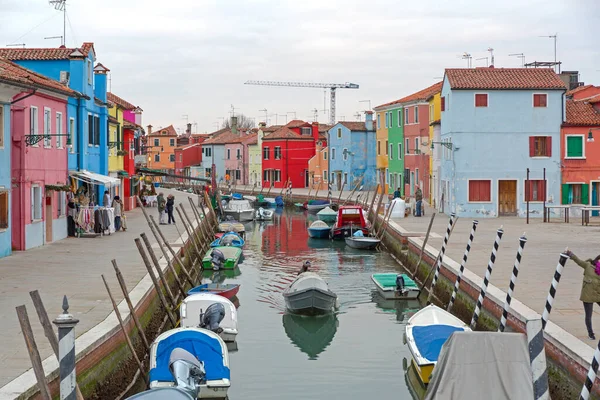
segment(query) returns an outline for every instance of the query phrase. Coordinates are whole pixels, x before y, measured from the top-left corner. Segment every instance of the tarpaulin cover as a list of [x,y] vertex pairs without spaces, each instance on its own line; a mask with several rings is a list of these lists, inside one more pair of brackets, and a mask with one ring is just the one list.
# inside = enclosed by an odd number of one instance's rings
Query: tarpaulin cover
[[530,400],[534,398],[529,356],[525,335],[516,333],[478,332],[457,332],[452,335],[444,345],[427,390],[425,400],[442,400],[475,399],[498,400]]
[[156,367],[150,370],[149,376],[150,381],[173,382],[174,378],[169,369],[169,361],[171,353],[175,348],[181,348],[188,351],[204,363],[204,367],[206,372],[206,379],[211,380],[230,379],[230,371],[228,367],[223,364],[223,358],[221,345],[218,340],[200,332],[190,330],[176,333],[161,341],[158,345],[156,352]]
[[320,205],[329,204],[329,200],[313,199],[315,200],[309,200],[308,203],[310,205]]
[[417,347],[421,355],[431,361],[437,361],[442,346],[453,333],[459,331],[463,331],[463,328],[454,326],[439,324],[441,325],[415,326],[412,331],[414,339]]

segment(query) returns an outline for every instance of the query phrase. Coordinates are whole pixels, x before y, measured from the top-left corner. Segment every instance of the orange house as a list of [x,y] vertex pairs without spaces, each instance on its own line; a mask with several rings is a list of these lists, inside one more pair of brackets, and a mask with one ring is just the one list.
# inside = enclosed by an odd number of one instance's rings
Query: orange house
[[151,169],[162,170],[173,173],[175,169],[175,149],[177,146],[177,133],[174,127],[171,125],[153,132],[150,124],[148,130],[146,152],[148,159],[147,167]]

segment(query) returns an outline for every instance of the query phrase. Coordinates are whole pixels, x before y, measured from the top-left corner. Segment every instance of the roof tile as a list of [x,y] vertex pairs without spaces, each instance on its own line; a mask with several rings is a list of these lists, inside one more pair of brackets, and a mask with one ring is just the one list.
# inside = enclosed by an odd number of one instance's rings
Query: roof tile
[[478,68],[446,69],[445,74],[449,82],[452,89],[458,89],[475,90],[479,89],[500,90],[539,90],[566,89],[566,85],[552,69],[548,68]]
[[13,61],[22,60],[58,60],[69,59],[71,54],[77,50],[82,53],[85,58],[93,48],[93,43],[86,42],[79,48],[68,48],[64,47],[54,48],[0,48],[0,57],[3,57]]
[[[167,127],[161,128],[154,131],[148,136],[152,137],[173,136],[178,136],[177,132],[173,126],[174,125],[170,125]],[[162,135],[163,130],[167,132],[166,135]]]
[[289,128],[296,128],[304,126],[309,123],[301,120],[293,120],[289,122],[285,125],[285,126]]
[[36,87],[45,89],[62,94],[72,96],[76,96],[80,94],[57,81],[48,78],[42,75],[20,66],[13,62],[3,58],[0,58],[0,79],[11,83],[23,85],[30,87]]
[[578,101],[567,99],[566,106],[566,120],[563,126],[600,126],[600,114],[589,101]]
[[300,135],[293,131],[289,127],[285,126],[263,137],[263,140],[285,139],[308,140],[313,140],[312,136],[305,135],[305,136]]
[[583,90],[585,90],[591,87],[593,87],[593,85],[590,84],[586,85],[578,86],[577,88],[570,90],[566,92],[566,96],[571,96]]
[[132,110],[136,108],[137,107],[116,95],[110,92],[107,92],[107,100],[110,102],[120,106],[126,110]]
[[426,100],[433,95],[440,92],[442,87],[443,82],[439,82],[437,83],[403,98],[387,103],[374,107],[377,109],[381,107],[385,107],[398,104],[400,105],[404,103],[414,102],[412,101]]
[[342,121],[340,123],[351,131],[367,131],[366,127],[365,122],[358,122]]

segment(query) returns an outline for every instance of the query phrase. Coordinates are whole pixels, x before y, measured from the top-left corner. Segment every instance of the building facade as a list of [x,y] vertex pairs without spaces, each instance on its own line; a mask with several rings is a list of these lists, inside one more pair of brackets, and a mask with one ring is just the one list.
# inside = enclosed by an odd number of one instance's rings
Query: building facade
[[[383,146],[384,132],[387,132],[387,137],[385,141],[387,147],[386,151],[387,161],[386,177],[387,187],[387,193],[392,194],[399,188],[402,196],[404,193],[404,149],[403,151],[404,142],[403,107],[396,101],[377,106],[378,115],[378,119],[383,124],[378,142],[378,146]],[[379,152],[383,151],[383,148],[378,148]],[[380,162],[384,162],[381,158]],[[378,154],[378,157],[382,156]]]
[[[328,155],[329,147],[324,147],[319,143],[317,143],[315,155],[309,160],[308,167],[308,173],[311,178],[310,187],[314,190],[328,190],[329,174],[329,168]],[[333,186],[331,190],[336,190]]]
[[242,179],[244,185],[249,185],[254,186],[257,180],[260,176],[260,169],[252,168],[256,161],[252,157],[258,157],[260,163],[260,153],[258,150],[258,136],[259,132],[257,131],[246,136],[242,142],[243,150],[242,159],[244,163]]
[[441,171],[440,158],[441,154],[439,145],[432,148],[431,143],[440,142],[441,114],[441,86],[439,91],[437,91],[426,100],[429,102],[429,137],[428,141],[429,153],[429,168],[430,174],[429,195],[429,204],[436,209],[440,201],[440,179]]
[[148,158],[147,166],[150,169],[160,170],[166,172],[173,173],[175,168],[175,149],[177,146],[177,133],[173,125],[163,128],[151,132],[151,127],[149,127],[146,150]]
[[376,116],[376,168],[377,182],[380,186],[380,191],[383,193],[389,193],[390,188],[388,180],[389,170],[388,172],[389,162],[389,158],[388,151],[389,147],[388,138],[388,127],[385,123],[387,115],[387,111],[385,109],[385,104],[374,108]]
[[202,143],[202,167],[204,171],[205,178],[215,178],[216,183],[220,183],[224,181],[225,173],[225,144],[227,140],[227,136],[232,132],[229,128],[224,128],[211,134],[211,137]]
[[179,175],[190,176],[190,167],[195,166],[202,166],[202,143],[195,143],[186,146],[180,147],[175,148],[175,174]]

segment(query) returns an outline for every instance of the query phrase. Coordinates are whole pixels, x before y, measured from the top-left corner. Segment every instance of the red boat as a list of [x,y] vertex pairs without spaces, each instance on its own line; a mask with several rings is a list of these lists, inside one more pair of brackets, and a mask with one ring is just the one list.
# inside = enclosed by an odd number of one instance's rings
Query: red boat
[[240,286],[239,284],[225,284],[212,283],[208,284],[203,284],[194,288],[190,289],[187,293],[189,295],[200,293],[211,293],[219,295],[229,299],[233,298],[237,294],[239,290]]
[[358,230],[362,230],[364,236],[368,236],[370,227],[369,223],[366,219],[362,207],[358,206],[341,206],[338,211],[338,215],[335,224],[332,229],[332,239],[342,239],[351,236],[351,232],[353,233]]

